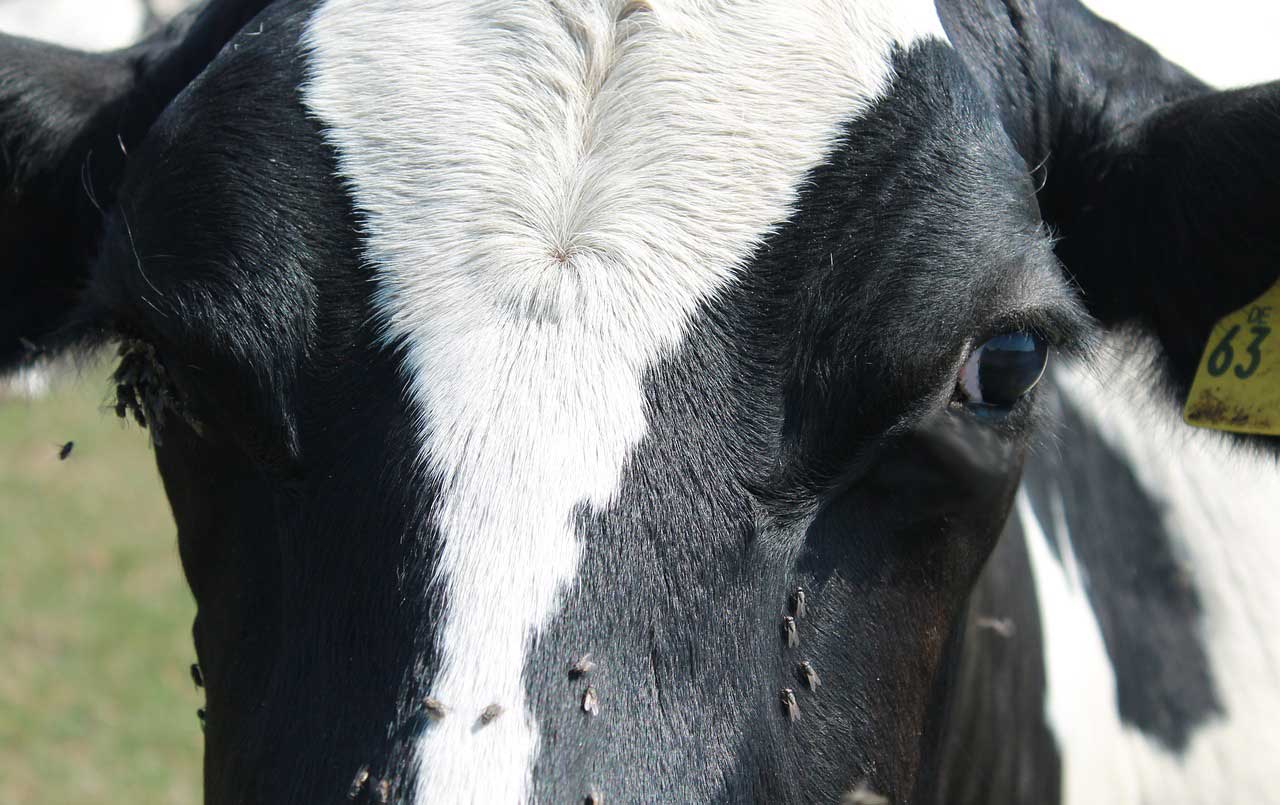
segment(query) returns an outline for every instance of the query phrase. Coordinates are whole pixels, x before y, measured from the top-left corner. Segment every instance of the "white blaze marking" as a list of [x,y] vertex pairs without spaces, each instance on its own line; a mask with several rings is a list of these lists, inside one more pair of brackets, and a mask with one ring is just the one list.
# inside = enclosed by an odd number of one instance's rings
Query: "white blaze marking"
[[[420,801],[516,802],[529,798],[539,730],[521,679],[527,651],[574,577],[582,550],[572,518],[577,506],[605,509],[615,497],[627,454],[647,432],[642,380],[657,361],[677,348],[696,308],[724,288],[770,230],[788,217],[801,181],[829,152],[844,122],[862,112],[889,84],[891,46],[942,33],[931,0],[773,0],[769,2],[526,0],[408,3],[397,0],[327,0],[310,22],[311,73],[305,101],[324,123],[366,228],[366,256],[377,278],[376,305],[389,342],[402,349],[408,386],[420,418],[423,460],[443,485],[435,513],[443,544],[435,579],[448,605],[437,636],[442,663],[431,693],[452,710],[419,740]],[[483,730],[472,729],[481,710],[496,702],[507,712]],[[623,8],[653,8],[624,16]]]
[[[1070,805],[1103,802],[1118,804],[1235,802],[1280,803],[1276,758],[1280,758],[1280,590],[1280,529],[1274,516],[1280,495],[1280,474],[1275,461],[1228,444],[1222,437],[1183,425],[1169,400],[1148,400],[1149,377],[1110,363],[1088,371],[1058,370],[1057,382],[1071,402],[1098,428],[1107,444],[1126,457],[1143,487],[1164,513],[1163,524],[1191,573],[1204,608],[1203,637],[1225,716],[1196,730],[1186,751],[1176,755],[1119,719],[1114,670],[1068,546],[1063,564],[1049,553],[1041,527],[1021,493],[1016,508],[1026,530],[1045,632],[1049,722],[1063,755],[1064,802]],[[1129,356],[1134,367],[1151,365],[1146,356]],[[1065,535],[1065,523],[1059,520],[1056,531]]]

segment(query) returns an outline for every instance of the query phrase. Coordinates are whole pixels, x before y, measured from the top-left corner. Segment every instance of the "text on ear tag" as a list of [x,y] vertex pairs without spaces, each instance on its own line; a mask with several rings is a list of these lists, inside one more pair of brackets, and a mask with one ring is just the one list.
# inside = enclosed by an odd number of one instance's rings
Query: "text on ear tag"
[[1242,433],[1280,435],[1280,281],[1259,298],[1222,318],[1215,325],[1204,351],[1184,408],[1184,421],[1195,426]]

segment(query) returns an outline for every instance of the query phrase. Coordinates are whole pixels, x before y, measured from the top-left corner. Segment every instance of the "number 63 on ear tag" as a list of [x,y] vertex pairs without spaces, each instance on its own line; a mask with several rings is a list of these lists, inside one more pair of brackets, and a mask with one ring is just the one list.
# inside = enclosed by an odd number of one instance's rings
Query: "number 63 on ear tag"
[[1195,426],[1242,433],[1280,435],[1280,333],[1273,330],[1280,326],[1280,281],[1252,303],[1226,316],[1217,322],[1207,343],[1184,408],[1184,421]]

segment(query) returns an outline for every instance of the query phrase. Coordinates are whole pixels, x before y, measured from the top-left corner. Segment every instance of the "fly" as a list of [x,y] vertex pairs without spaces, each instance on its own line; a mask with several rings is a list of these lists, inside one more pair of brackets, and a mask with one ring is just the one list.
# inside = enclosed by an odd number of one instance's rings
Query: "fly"
[[796,696],[794,690],[790,688],[785,688],[781,691],[780,700],[783,710],[789,721],[794,722],[798,721],[800,717],[800,713]]
[[821,680],[812,663],[808,661],[803,661],[799,667],[799,672],[807,688],[811,691],[815,691],[821,684]]
[[807,598],[806,593],[803,587],[797,587],[791,597],[791,607],[793,615],[797,619],[803,619],[807,614]]
[[351,800],[355,800],[360,794],[371,775],[367,766],[361,766],[357,772],[351,783],[346,797]]
[[596,664],[592,659],[592,655],[587,653],[569,667],[569,676],[572,678],[579,678],[587,675],[593,672],[597,668]]
[[433,721],[440,721],[447,715],[447,709],[442,702],[432,697],[426,697],[423,701],[423,707],[427,715]]
[[799,637],[795,618],[790,616],[784,616],[782,620],[782,633],[787,647],[797,647],[799,644]]
[[495,703],[486,707],[482,712],[479,719],[481,725],[486,726],[494,721],[504,712],[504,708],[499,704]]

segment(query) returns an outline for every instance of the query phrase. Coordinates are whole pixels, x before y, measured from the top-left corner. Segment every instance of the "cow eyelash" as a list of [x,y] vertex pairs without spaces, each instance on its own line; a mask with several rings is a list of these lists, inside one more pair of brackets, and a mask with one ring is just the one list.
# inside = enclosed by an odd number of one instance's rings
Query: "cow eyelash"
[[[995,305],[975,304],[979,324],[973,335],[987,338],[1015,330],[1031,330],[1046,338],[1057,349],[1070,350],[1086,346],[1091,341],[1095,324],[1078,297],[1066,287],[1049,287],[1037,292],[1021,289],[1015,285],[1003,284],[989,289],[984,295],[994,300]],[[1060,266],[1054,273],[1065,272]]]
[[1055,353],[1068,358],[1084,358],[1093,352],[1097,338],[1093,321],[1086,315],[1070,306],[1058,307],[1054,306],[1004,313],[995,317],[969,342],[965,356],[994,338],[1014,332],[1026,332],[1044,340]]

